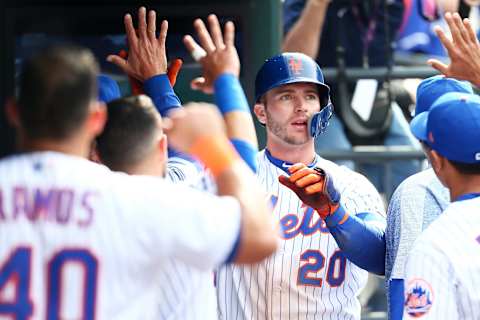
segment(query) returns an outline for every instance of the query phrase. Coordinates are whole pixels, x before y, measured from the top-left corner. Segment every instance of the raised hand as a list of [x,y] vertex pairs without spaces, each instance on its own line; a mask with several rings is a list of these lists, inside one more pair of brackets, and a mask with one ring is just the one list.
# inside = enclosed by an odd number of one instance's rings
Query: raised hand
[[455,78],[461,80],[468,80],[478,87],[480,87],[480,45],[469,19],[462,20],[458,13],[446,13],[445,18],[451,33],[453,39],[449,39],[443,30],[437,26],[435,32],[446,49],[451,61],[449,66],[436,59],[427,60],[429,64],[447,77]]
[[226,133],[223,119],[218,111],[216,106],[208,103],[187,103],[184,108],[175,109],[170,113],[168,118],[164,118],[164,130],[168,137],[169,145],[181,152],[189,152],[192,145],[196,140],[204,136],[211,137],[219,137],[223,135],[226,141]]
[[156,13],[152,9],[148,13],[148,21],[147,23],[146,10],[145,6],[138,9],[138,28],[136,31],[133,25],[131,14],[125,14],[124,21],[126,31],[129,50],[128,55],[126,59],[118,55],[109,55],[106,60],[113,63],[119,67],[128,75],[142,82],[156,75],[167,73],[167,60],[165,43],[168,29],[168,23],[166,20],[162,21],[160,32],[158,38],[156,36]]
[[290,177],[285,176],[283,175],[279,176],[279,182],[289,188],[307,205],[315,209],[322,219],[324,219],[337,210],[339,206],[340,194],[335,188],[331,177],[321,169],[317,168],[310,168],[301,163],[293,164],[289,169]]
[[225,25],[223,35],[218,19],[215,15],[211,14],[208,18],[210,33],[207,29],[204,23],[201,19],[194,20],[194,26],[198,36],[200,45],[189,35],[184,36],[184,43],[187,48],[195,59],[202,65],[203,72],[203,76],[195,79],[191,83],[192,89],[201,91],[209,94],[213,93],[213,83],[218,76],[224,73],[229,73],[238,77],[240,72],[240,61],[234,43],[235,28],[233,23],[229,21]]

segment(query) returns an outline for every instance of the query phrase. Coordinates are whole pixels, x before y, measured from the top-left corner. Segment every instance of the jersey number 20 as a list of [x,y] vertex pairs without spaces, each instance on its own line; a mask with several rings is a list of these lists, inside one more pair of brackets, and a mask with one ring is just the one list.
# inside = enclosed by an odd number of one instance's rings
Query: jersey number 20
[[[94,255],[89,251],[85,249],[75,248],[67,248],[58,252],[51,257],[47,265],[46,282],[47,311],[46,320],[52,320],[61,319],[60,315],[62,282],[62,269],[66,263],[75,263],[82,267],[84,271],[84,291],[82,296],[84,297],[81,308],[82,312],[81,319],[94,319],[95,309],[98,263]],[[4,293],[8,285],[12,284],[15,291],[14,298],[6,301],[5,297],[0,298],[0,315],[9,315],[18,320],[25,320],[30,318],[33,313],[33,302],[30,295],[31,271],[32,250],[28,247],[18,247],[3,264],[0,271],[0,293]]]
[[[318,250],[305,250],[300,257],[301,261],[306,262],[299,268],[298,275],[298,284],[301,285],[322,287],[323,283],[323,279],[312,275],[322,270],[325,266],[325,256]],[[327,275],[326,280],[330,287],[337,287],[342,284],[345,278],[346,259],[342,252],[343,251],[336,251],[329,259],[327,267]]]

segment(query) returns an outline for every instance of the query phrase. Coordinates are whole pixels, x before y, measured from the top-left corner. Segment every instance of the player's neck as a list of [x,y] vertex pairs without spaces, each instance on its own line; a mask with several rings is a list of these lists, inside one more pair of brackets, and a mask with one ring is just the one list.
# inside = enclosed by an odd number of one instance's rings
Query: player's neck
[[313,140],[301,145],[295,145],[283,143],[277,143],[271,140],[267,141],[267,148],[272,156],[283,161],[291,163],[300,163],[309,164],[313,161],[315,157],[315,153],[314,144]]
[[52,151],[81,157],[86,158],[88,157],[90,150],[91,144],[87,141],[80,142],[77,136],[72,138],[59,141],[48,139],[23,139],[20,146],[21,151],[26,152]]
[[476,193],[480,193],[480,175],[473,175],[467,176],[463,175],[457,179],[449,186],[450,192],[450,197],[452,201],[456,200],[459,197],[466,194]]

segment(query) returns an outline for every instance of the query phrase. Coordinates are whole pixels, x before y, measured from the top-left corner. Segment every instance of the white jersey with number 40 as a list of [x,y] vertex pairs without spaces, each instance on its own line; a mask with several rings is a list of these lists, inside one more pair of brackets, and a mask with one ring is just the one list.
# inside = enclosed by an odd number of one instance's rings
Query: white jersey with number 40
[[[312,208],[305,206],[293,192],[278,182],[278,176],[286,174],[285,170],[289,165],[271,156],[265,150],[258,155],[258,179],[270,196],[274,209],[274,214],[281,227],[283,240],[275,254],[261,263],[251,266],[224,266],[218,273],[217,292],[221,319],[360,319],[360,304],[357,297],[367,280],[367,273],[346,259],[324,222]],[[384,205],[378,193],[368,180],[361,175],[317,156],[313,164],[324,169],[331,174],[341,194],[341,203],[350,215],[365,212],[377,213],[384,216]]]
[[[159,178],[113,173],[105,167],[80,158],[52,152],[41,152],[10,157],[0,162],[0,318],[11,317],[15,319],[158,319],[166,316],[158,310],[163,286],[197,285],[175,277],[162,280],[165,268],[170,269],[172,259],[208,273],[227,259],[235,246],[240,230],[240,209],[237,201],[228,197],[218,197],[166,182]],[[210,312],[200,302],[176,315],[182,319],[200,317]],[[193,297],[183,297],[197,301]]]
[[480,313],[480,198],[480,193],[475,199],[457,201],[450,204],[441,216],[430,225],[416,241],[407,261],[406,269],[404,319],[444,319],[453,320],[457,319],[468,320],[479,319]]

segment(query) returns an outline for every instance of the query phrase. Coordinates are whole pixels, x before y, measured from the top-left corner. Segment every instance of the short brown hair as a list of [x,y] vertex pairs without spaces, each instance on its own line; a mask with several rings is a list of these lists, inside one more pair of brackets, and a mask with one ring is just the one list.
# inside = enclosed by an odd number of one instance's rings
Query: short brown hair
[[93,55],[88,49],[71,46],[57,46],[48,48],[26,61],[20,76],[18,102],[19,114],[22,127],[29,138],[40,138],[61,139],[71,136],[87,117],[89,104],[96,97],[97,92],[96,85],[96,76],[98,72],[98,67]]

